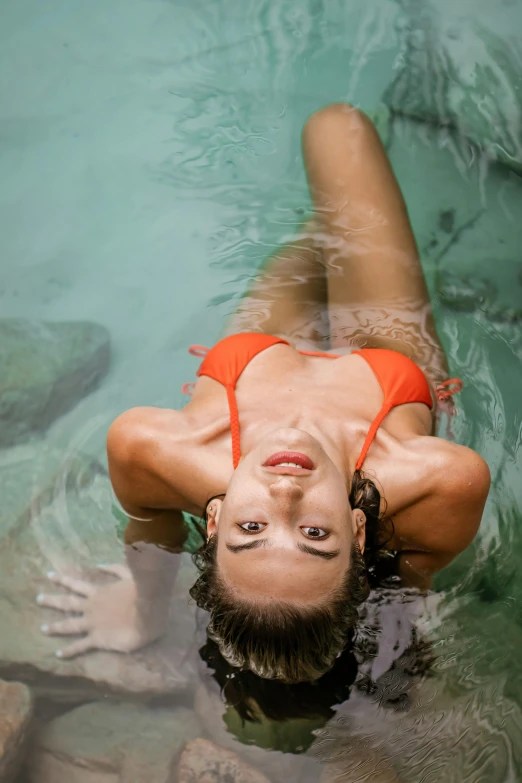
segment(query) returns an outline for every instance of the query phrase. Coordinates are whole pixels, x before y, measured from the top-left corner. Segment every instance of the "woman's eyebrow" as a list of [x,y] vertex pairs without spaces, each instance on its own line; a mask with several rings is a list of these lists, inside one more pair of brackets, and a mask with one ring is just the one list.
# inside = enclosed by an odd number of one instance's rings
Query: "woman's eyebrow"
[[[303,543],[298,543],[297,548],[301,551],[314,556],[324,558],[322,559],[330,560],[336,557],[340,554],[340,550],[334,550],[328,551],[309,546]],[[243,551],[256,549],[268,545],[268,539],[264,538],[242,544],[235,545],[226,543],[226,546],[228,550],[235,553]]]
[[266,545],[268,540],[265,538],[261,539],[257,539],[253,541],[242,544],[236,545],[227,543],[226,546],[229,551],[234,552],[240,552],[246,550],[250,550],[259,548]]
[[316,548],[307,545],[299,542],[296,547],[301,551],[328,560],[330,560],[336,557],[340,554],[340,549],[328,551]]

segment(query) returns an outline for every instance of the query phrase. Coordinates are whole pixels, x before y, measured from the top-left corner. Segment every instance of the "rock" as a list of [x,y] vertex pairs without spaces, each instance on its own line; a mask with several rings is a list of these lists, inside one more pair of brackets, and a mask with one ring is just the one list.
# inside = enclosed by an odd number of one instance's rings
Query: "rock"
[[361,753],[356,751],[352,748],[351,750],[349,763],[339,764],[340,763],[327,764],[325,769],[320,779],[320,783],[339,783],[339,781],[371,781],[371,783],[404,783],[404,780],[399,778],[389,763],[383,770],[383,763],[375,753],[370,756],[365,756]]
[[31,434],[45,431],[55,419],[70,409],[81,399],[95,388],[108,370],[110,355],[110,339],[107,330],[98,324],[86,322],[67,322],[59,323],[18,319],[0,319],[0,446],[11,445],[27,439]]
[[[498,296],[494,282],[475,275],[464,276],[449,272],[445,272],[440,277],[438,292],[441,302],[447,307],[454,311],[483,314],[489,322],[502,326],[507,325],[518,325],[522,320],[522,308],[502,304],[498,302]],[[477,260],[477,266],[481,268],[485,266],[481,260]]]
[[0,478],[2,494],[2,503],[0,509],[0,541],[12,533],[15,537],[35,518],[65,489],[75,491],[91,485],[96,475],[107,476],[107,471],[97,460],[78,451],[65,456],[63,450],[50,447],[43,441],[33,440],[32,442],[0,451]]
[[[520,706],[515,720],[522,728],[522,674],[519,651],[522,647],[521,614],[513,611],[510,605],[517,606],[521,588],[520,578],[507,597],[502,596],[499,600],[487,600],[483,593],[480,601],[472,594],[455,599],[450,592],[446,601],[442,602],[430,620],[432,635],[438,643],[438,653],[435,666],[439,684],[444,686],[445,692],[456,697],[465,696],[470,700],[481,701],[482,693],[489,690],[493,700],[490,707],[497,706],[498,711],[492,709],[488,725],[491,732],[501,731],[502,711],[501,707],[503,699]],[[518,764],[522,764],[522,746],[518,742],[517,749]],[[487,704],[484,700],[480,709],[487,710]]]
[[197,739],[188,743],[183,751],[178,768],[178,783],[215,783],[219,781],[227,781],[227,783],[269,783],[268,779],[253,767],[246,763],[235,753],[219,746],[209,740]]
[[349,712],[344,706],[339,712],[336,726],[332,725],[329,736],[323,736],[328,753],[334,758],[338,769],[348,773],[352,765],[354,747],[364,746],[371,755],[388,757],[396,768],[400,781],[439,780],[449,783],[468,781],[475,783],[502,783],[519,780],[518,772],[521,767],[520,739],[522,728],[522,714],[520,707],[502,693],[502,679],[491,676],[489,683],[471,693],[458,697],[445,688],[439,678],[421,682],[416,692],[415,706],[407,713],[382,710],[360,702],[352,704]]
[[16,682],[6,682],[0,680],[0,783],[12,783],[16,776],[21,765],[32,714],[32,699],[30,691],[24,684]]
[[[316,748],[312,749],[326,769],[322,782],[362,780],[391,783],[421,781],[443,781],[447,783],[502,783],[519,781],[522,716],[520,708],[501,694],[501,682],[492,678],[490,685],[465,696],[456,697],[444,690],[439,678],[419,683],[413,708],[407,712],[383,709],[370,699],[359,695],[342,705],[328,727],[318,735]],[[396,767],[396,778],[391,768]]]
[[174,709],[156,708],[120,703],[95,702],[75,709],[42,726],[36,735],[28,773],[29,781],[36,783],[125,783],[169,783],[173,780],[174,767],[184,743],[199,736],[200,729],[192,711],[182,707]]
[[402,27],[404,54],[396,77],[385,93],[384,100],[393,111],[440,125],[450,125],[485,151],[490,159],[498,160],[518,172],[522,172],[522,101],[520,69],[519,65],[522,49],[517,31],[520,26],[520,10],[515,3],[510,9],[504,3],[502,15],[485,0],[464,0],[457,4],[447,0],[398,0],[408,20]]
[[[492,280],[504,306],[520,306],[520,284],[518,280],[520,251],[517,232],[513,228],[513,215],[522,210],[522,181],[503,166],[488,164],[484,156],[467,144],[463,146],[456,131],[398,116],[392,113],[388,154],[404,194],[431,294],[437,304],[437,286],[431,277],[435,270],[440,270],[440,277],[443,281],[447,274],[457,274],[460,280],[472,280],[477,277],[487,282]],[[510,213],[504,208],[505,198],[510,205]]]
[[440,298],[444,304],[454,310],[471,313],[478,310],[488,311],[493,305],[496,295],[495,285],[492,281],[470,276],[463,278],[451,272],[447,272],[441,278],[438,291]]
[[54,655],[64,640],[45,636],[40,629],[41,624],[57,619],[57,612],[37,606],[35,599],[39,592],[61,592],[44,577],[49,569],[66,573],[94,575],[93,565],[122,561],[123,547],[116,534],[117,522],[111,513],[112,493],[106,472],[96,460],[71,455],[59,458],[43,448],[38,458],[43,466],[48,455],[51,468],[39,471],[41,482],[34,490],[35,502],[30,495],[22,497],[30,479],[21,474],[21,490],[16,490],[14,476],[10,474],[13,486],[7,497],[12,505],[3,508],[4,515],[15,522],[4,526],[7,531],[0,549],[0,675],[29,682],[37,695],[69,703],[98,697],[108,692],[133,694],[137,700],[159,695],[167,697],[186,691],[194,683],[197,652],[195,607],[189,603],[188,589],[195,579],[195,571],[188,555],[181,555],[182,562],[173,598],[172,620],[164,638],[136,653],[127,655],[105,652],[92,652],[68,661],[61,661]]
[[[520,248],[513,216],[522,212],[522,180],[501,164],[488,164],[476,149],[464,153],[456,132],[396,116],[393,121],[392,143],[389,151],[394,170],[403,188],[434,307],[438,331],[450,359],[450,375],[464,378],[464,390],[455,400],[459,414],[451,423],[459,442],[468,444],[482,455],[510,493],[513,485],[516,498],[522,498],[520,481],[507,481],[506,470],[516,459],[518,425],[522,351],[521,313]],[[499,415],[490,415],[492,401]]]
[[323,730],[316,732],[317,740],[311,751],[317,760],[332,771],[323,781],[360,779],[377,780],[371,766],[379,760],[378,769],[384,771],[386,765],[395,767],[400,781],[439,780],[446,782],[501,783],[519,780],[522,767],[522,708],[522,680],[519,661],[522,632],[506,602],[486,603],[469,594],[461,599],[433,595],[426,599],[426,613],[419,623],[421,633],[430,637],[435,660],[429,677],[415,677],[407,706],[383,706],[379,699],[353,689],[349,699],[338,707],[336,715]]

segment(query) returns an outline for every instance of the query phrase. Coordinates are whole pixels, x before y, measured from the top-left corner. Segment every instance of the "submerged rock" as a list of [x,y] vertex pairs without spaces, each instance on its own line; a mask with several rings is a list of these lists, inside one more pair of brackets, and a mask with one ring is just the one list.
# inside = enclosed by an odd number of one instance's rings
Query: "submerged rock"
[[522,100],[520,70],[521,44],[517,34],[519,15],[516,4],[509,8],[504,3],[502,15],[490,4],[468,0],[456,4],[450,0],[398,0],[408,21],[402,22],[403,48],[402,66],[384,96],[385,103],[394,111],[425,121],[452,126],[486,152],[490,158],[501,162],[522,174]]
[[445,272],[440,281],[438,291],[439,297],[444,304],[454,310],[469,313],[479,310],[486,311],[491,308],[497,296],[497,292],[493,282],[473,275],[462,277],[450,272]]
[[28,781],[36,783],[99,783],[170,783],[173,779],[173,770],[181,749],[186,742],[199,736],[200,730],[193,713],[187,708],[179,707],[175,709],[151,708],[129,704],[95,702],[75,709],[42,726],[37,733],[28,772]]
[[[488,321],[501,325],[519,324],[522,320],[522,308],[513,307],[500,302],[498,293],[494,282],[474,275],[463,276],[445,271],[441,278],[438,288],[438,294],[441,302],[446,306],[454,311],[470,313],[482,313]],[[483,264],[478,261],[477,266],[484,268]]]
[[245,762],[234,752],[221,747],[208,740],[202,739],[197,739],[188,743],[182,754],[178,769],[178,783],[214,783],[218,781],[227,781],[227,783],[270,783],[266,777],[253,767]]
[[15,779],[22,762],[32,713],[32,700],[30,690],[22,683],[0,681],[0,783],[11,783]]
[[66,492],[78,492],[92,484],[97,476],[106,476],[108,471],[95,459],[79,452],[67,454],[61,450],[49,447],[44,441],[35,440],[0,452],[0,479],[2,491],[2,503],[0,509],[0,541],[11,535],[15,538],[34,519],[59,496]]
[[28,438],[31,434],[45,431],[54,420],[70,409],[82,398],[95,389],[108,370],[110,355],[110,337],[106,329],[100,325],[87,322],[69,322],[57,323],[19,319],[0,319],[0,446],[12,445]]

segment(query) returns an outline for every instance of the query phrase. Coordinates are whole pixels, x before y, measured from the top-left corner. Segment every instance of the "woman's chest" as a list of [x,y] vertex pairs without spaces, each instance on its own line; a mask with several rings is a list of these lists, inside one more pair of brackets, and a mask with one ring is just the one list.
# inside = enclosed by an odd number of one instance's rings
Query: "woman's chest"
[[245,370],[239,379],[235,391],[238,407],[243,416],[256,415],[261,411],[281,415],[299,415],[319,418],[332,413],[345,420],[356,417],[370,418],[382,406],[383,394],[376,378],[358,357],[347,356],[337,359],[322,357],[310,357],[301,355],[292,349],[281,346],[273,349],[271,361],[267,361],[270,357],[258,356]]

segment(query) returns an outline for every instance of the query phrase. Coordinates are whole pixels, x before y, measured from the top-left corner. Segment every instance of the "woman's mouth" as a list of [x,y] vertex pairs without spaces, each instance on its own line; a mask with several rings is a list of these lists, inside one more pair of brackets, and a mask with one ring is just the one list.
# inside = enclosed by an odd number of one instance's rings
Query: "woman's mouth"
[[315,466],[311,459],[306,455],[299,452],[284,451],[273,454],[267,459],[263,465],[263,467],[274,468],[289,468],[299,470],[311,471],[315,469]]

